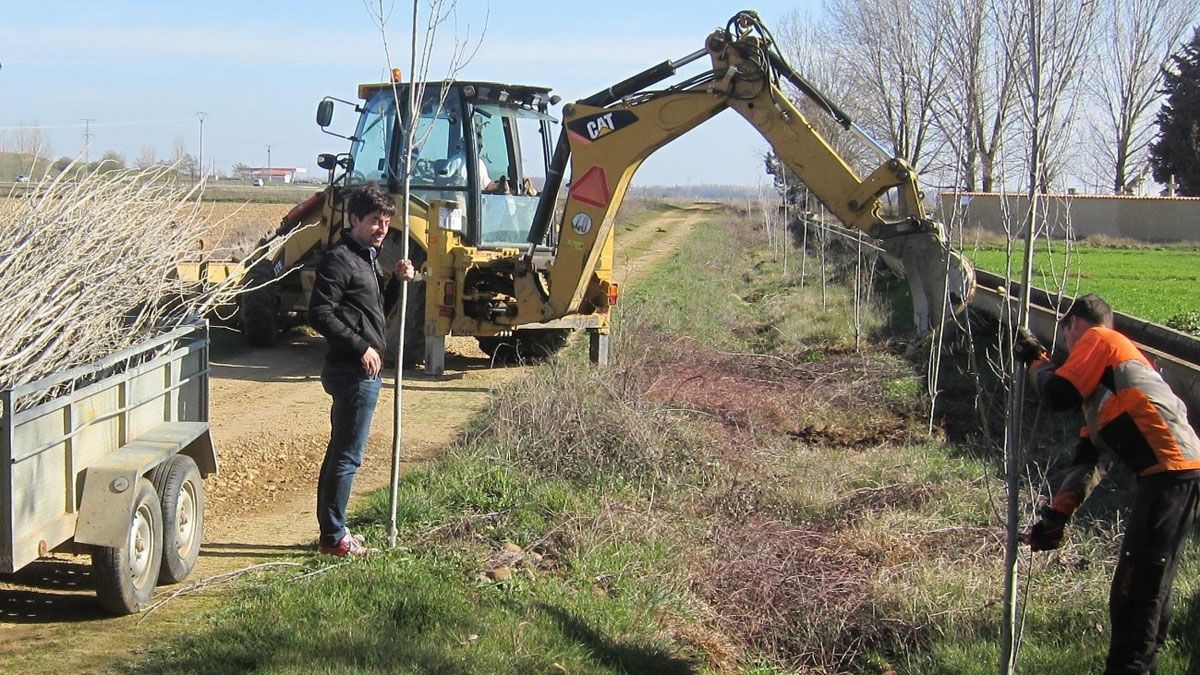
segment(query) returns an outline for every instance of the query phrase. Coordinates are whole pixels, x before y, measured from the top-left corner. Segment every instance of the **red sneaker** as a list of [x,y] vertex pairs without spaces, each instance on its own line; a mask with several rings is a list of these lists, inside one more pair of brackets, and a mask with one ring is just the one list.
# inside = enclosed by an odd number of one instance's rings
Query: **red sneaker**
[[361,536],[353,535],[348,532],[337,544],[331,546],[322,544],[318,547],[321,554],[330,555],[337,557],[353,557],[366,556],[379,553],[379,549],[366,547]]

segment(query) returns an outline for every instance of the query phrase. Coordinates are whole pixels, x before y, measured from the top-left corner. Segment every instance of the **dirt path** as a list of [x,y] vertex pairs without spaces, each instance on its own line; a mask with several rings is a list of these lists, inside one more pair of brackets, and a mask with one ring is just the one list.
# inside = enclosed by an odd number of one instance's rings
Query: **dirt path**
[[[243,349],[236,334],[214,335],[210,417],[221,464],[220,474],[206,481],[207,496],[205,541],[199,564],[187,583],[251,565],[305,554],[313,548],[316,534],[314,486],[328,432],[328,399],[318,379],[325,346],[320,338],[298,332],[277,349],[257,350]],[[111,618],[95,607],[86,557],[59,554],[33,564],[11,577],[0,576],[0,672],[120,672],[120,665],[162,637],[186,630],[195,617],[220,602],[220,594],[211,591],[178,599],[147,616]],[[435,458],[460,432],[465,422],[482,408],[494,387],[526,373],[526,367],[493,368],[471,338],[450,338],[444,377],[405,377],[403,461],[406,467]],[[707,214],[703,209],[672,211],[632,230],[618,233],[616,277],[627,285],[674,250]],[[378,406],[364,464],[355,482],[355,497],[388,484],[394,392],[389,376]],[[179,587],[161,587],[157,596],[163,599]],[[634,256],[622,256],[621,250],[635,251]]]

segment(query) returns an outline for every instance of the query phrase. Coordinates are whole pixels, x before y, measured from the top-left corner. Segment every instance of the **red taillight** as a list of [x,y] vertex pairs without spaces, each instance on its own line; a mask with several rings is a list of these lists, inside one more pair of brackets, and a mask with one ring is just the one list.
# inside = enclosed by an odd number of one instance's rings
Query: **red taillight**
[[608,288],[607,297],[607,302],[609,306],[616,306],[618,302],[619,288],[617,283],[611,283]]

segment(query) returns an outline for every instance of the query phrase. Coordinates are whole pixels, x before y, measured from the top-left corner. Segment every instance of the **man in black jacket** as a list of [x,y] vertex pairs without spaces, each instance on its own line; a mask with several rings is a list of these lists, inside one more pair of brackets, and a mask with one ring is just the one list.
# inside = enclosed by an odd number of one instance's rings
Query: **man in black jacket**
[[329,348],[321,374],[323,388],[332,398],[330,439],[320,472],[317,490],[317,517],[320,529],[320,552],[340,557],[367,555],[375,550],[366,548],[361,537],[351,534],[345,525],[345,514],[353,479],[361,463],[382,382],[380,374],[385,343],[385,315],[400,295],[400,281],[410,281],[415,273],[410,260],[398,260],[391,282],[386,287],[376,259],[395,211],[394,199],[377,184],[371,183],[354,190],[347,196],[347,211],[350,227],[344,231],[341,241],[327,252],[318,271],[311,296],[309,312],[310,323],[326,338]]

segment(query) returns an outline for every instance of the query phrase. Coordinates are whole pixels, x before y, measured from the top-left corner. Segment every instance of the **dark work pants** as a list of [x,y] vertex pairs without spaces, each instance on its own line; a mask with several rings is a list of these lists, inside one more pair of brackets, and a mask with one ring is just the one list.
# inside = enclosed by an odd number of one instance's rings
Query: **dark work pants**
[[362,371],[347,371],[325,370],[321,376],[323,387],[332,398],[330,439],[320,471],[317,490],[317,517],[320,530],[320,543],[329,546],[337,544],[345,535],[346,510],[354,476],[361,464],[382,382],[380,377],[369,377]]
[[1109,607],[1112,633],[1105,673],[1111,675],[1152,673],[1156,670],[1158,652],[1166,638],[1170,615],[1171,590],[1177,567],[1178,552],[1191,529],[1200,508],[1200,478],[1179,479],[1169,472],[1139,478],[1111,590]]

